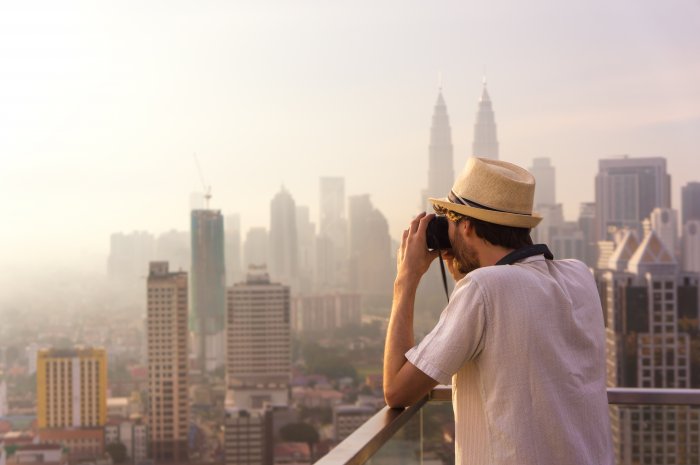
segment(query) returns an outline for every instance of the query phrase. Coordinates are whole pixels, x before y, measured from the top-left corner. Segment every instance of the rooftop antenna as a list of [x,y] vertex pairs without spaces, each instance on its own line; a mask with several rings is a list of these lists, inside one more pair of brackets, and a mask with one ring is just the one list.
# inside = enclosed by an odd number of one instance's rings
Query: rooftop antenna
[[443,83],[443,76],[442,71],[439,71],[438,74],[438,83],[440,93],[442,91]]
[[204,179],[199,161],[196,153],[193,153],[194,160],[196,165],[202,186],[204,190],[205,204],[206,209],[209,210],[209,203],[212,196],[211,191],[211,185],[207,185]]

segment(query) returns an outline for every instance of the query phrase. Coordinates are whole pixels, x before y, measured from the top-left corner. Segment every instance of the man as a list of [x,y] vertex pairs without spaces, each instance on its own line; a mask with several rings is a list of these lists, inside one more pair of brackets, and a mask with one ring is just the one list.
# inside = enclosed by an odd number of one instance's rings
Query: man
[[448,233],[452,248],[446,255],[448,269],[458,282],[435,328],[415,347],[412,327],[416,286],[438,252],[426,250],[426,228],[434,215],[419,214],[404,233],[398,255],[393,304],[387,333],[384,361],[385,398],[390,407],[408,406],[428,393],[437,383],[452,384],[456,431],[456,464],[557,464],[586,464],[605,465],[614,463],[605,384],[605,356],[603,315],[594,281],[585,264],[575,260],[554,261],[545,246],[533,246],[528,232],[542,219],[532,212],[535,182],[531,174],[518,166],[498,160],[471,158],[446,199],[430,199],[438,213],[448,216]]

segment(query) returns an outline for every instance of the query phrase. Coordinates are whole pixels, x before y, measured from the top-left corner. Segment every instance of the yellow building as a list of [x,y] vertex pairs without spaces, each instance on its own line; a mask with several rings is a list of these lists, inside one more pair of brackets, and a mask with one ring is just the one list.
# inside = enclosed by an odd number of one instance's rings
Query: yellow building
[[74,349],[46,349],[38,351],[37,360],[37,411],[39,428],[89,428],[102,427],[106,424],[107,412],[107,358],[105,349],[78,347]]

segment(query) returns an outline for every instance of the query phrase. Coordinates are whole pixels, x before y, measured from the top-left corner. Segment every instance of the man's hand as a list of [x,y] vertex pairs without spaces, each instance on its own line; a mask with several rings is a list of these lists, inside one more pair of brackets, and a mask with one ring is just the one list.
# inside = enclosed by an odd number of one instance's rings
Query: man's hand
[[402,242],[397,254],[397,281],[407,279],[412,284],[417,284],[428,269],[431,263],[438,255],[438,251],[429,251],[427,247],[426,232],[428,224],[435,215],[423,212],[416,216],[410,224],[408,229],[403,231]]
[[405,354],[414,344],[413,325],[414,303],[417,288],[421,278],[437,255],[437,251],[428,252],[426,240],[426,231],[428,223],[435,216],[421,213],[411,223],[408,230],[404,231],[401,245],[397,254],[397,277],[394,286],[394,294],[391,313],[387,330],[384,357],[384,384],[385,400],[390,407],[401,407],[410,405],[425,395],[438,383],[407,361]]

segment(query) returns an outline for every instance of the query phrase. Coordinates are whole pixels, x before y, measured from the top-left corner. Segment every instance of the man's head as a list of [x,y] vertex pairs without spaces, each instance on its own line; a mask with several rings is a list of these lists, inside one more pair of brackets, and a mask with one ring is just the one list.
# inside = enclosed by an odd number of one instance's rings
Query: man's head
[[535,183],[534,177],[527,171],[515,165],[502,161],[470,157],[465,168],[455,183],[447,198],[441,199],[430,199],[437,213],[446,215],[449,220],[449,237],[461,272],[465,273],[491,262],[493,256],[531,244],[530,229],[541,221],[541,217],[532,212]]

